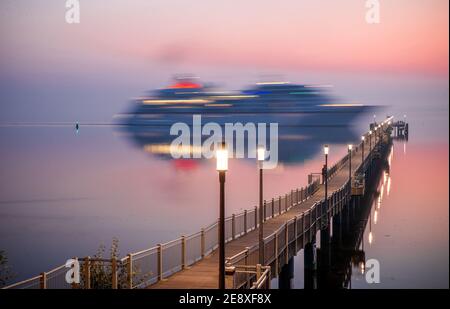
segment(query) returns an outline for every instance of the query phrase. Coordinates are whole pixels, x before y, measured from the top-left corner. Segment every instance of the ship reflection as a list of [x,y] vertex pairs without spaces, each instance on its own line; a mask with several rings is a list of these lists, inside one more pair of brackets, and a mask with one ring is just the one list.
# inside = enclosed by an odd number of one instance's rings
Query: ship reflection
[[[292,164],[301,163],[312,158],[321,151],[323,144],[345,144],[352,140],[357,140],[358,136],[353,130],[351,126],[321,127],[302,126],[278,126],[278,162],[284,164]],[[173,160],[170,146],[175,137],[170,135],[170,126],[125,126],[121,128],[122,132],[126,135],[133,145],[154,156],[163,160]],[[185,153],[193,157],[202,151],[201,147],[188,146],[176,148],[180,155]],[[248,152],[248,141],[246,135],[244,143]],[[191,161],[194,159],[179,159],[175,162],[184,161]],[[207,137],[201,136],[202,142]],[[233,141],[236,143],[236,136]],[[267,145],[270,145],[268,138]]]

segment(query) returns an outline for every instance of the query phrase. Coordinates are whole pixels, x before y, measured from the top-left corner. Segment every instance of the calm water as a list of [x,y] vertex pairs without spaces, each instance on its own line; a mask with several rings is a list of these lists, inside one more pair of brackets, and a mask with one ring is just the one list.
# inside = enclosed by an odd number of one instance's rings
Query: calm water
[[[0,249],[7,253],[10,265],[16,274],[15,282],[62,264],[68,257],[92,255],[101,243],[109,245],[113,237],[119,238],[121,254],[143,249],[179,236],[197,231],[215,220],[218,215],[218,182],[214,162],[205,160],[184,162],[163,159],[146,151],[145,145],[135,143],[129,133],[114,126],[82,126],[77,134],[72,125],[50,126],[7,125],[5,121],[0,128]],[[352,288],[369,288],[448,287],[448,109],[441,99],[433,97],[434,104],[427,109],[420,97],[408,106],[411,95],[408,91],[390,100],[404,102],[394,105],[384,112],[401,116],[406,113],[411,126],[409,143],[395,142],[389,175],[390,189],[385,183],[383,198],[374,223],[374,213],[378,205],[374,205],[371,217],[372,223],[367,225],[364,233],[366,258],[377,258],[381,264],[381,285],[368,285],[355,268],[352,278]],[[322,161],[320,150],[322,144],[330,142],[332,151],[331,162],[344,155],[349,136],[356,143],[372,116],[366,115],[350,129],[332,130],[328,128],[316,128],[314,134],[298,134],[306,138],[294,139],[299,148],[299,154],[291,153],[295,160],[266,173],[264,198],[270,198],[306,184],[308,173],[320,171]],[[253,207],[257,201],[257,172],[255,162],[232,160],[227,177],[227,214]],[[295,258],[293,288],[303,288],[303,251]],[[356,97],[365,98],[357,91],[348,91]],[[448,98],[448,87],[442,98]],[[369,231],[372,235],[372,241],[369,245]],[[393,93],[386,91],[382,94],[388,96]]]

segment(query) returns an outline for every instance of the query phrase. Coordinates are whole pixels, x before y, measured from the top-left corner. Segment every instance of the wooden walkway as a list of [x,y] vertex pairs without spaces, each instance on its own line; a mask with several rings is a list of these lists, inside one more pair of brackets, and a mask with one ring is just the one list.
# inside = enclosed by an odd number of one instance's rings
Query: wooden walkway
[[[149,286],[150,289],[183,289],[187,288],[194,289],[208,288],[213,289],[218,288],[218,250],[214,250],[211,254],[198,262],[190,266],[189,268],[176,273],[169,277],[153,285]],[[311,198],[293,207],[286,212],[274,218],[267,220],[264,224],[264,237],[268,236],[276,231],[288,221],[308,210],[313,205],[324,198],[324,187],[322,184]],[[226,257],[230,257],[246,249],[246,247],[252,247],[258,243],[258,237],[259,229],[256,229],[243,236],[231,241],[226,244]],[[328,182],[328,197],[335,191],[339,189],[347,182],[349,175],[348,160],[341,168]],[[361,164],[362,160],[361,148],[359,147],[358,151],[353,152],[351,161],[352,166],[353,175]],[[365,158],[370,154],[369,143],[366,141],[364,150]],[[372,140],[372,147],[374,144],[374,140]],[[229,281],[226,286],[230,286]],[[231,278],[226,279],[231,281]]]

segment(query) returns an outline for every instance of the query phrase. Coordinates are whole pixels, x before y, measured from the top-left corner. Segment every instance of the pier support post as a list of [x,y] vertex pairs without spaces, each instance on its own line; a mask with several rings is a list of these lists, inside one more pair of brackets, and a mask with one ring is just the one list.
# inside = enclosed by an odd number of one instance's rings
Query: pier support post
[[90,258],[88,255],[84,260],[84,287],[85,289],[89,289],[91,288],[91,284],[90,267]]
[[317,279],[317,288],[320,288],[326,286],[327,277],[330,271],[331,263],[331,253],[330,232],[330,228],[329,226],[325,229],[320,230],[320,249],[317,249],[317,267],[316,271]]
[[304,289],[314,289],[315,287],[315,251],[315,242],[309,242],[305,244],[304,251]]
[[118,288],[118,284],[117,267],[117,261],[116,257],[112,257],[111,266],[111,270],[112,276],[111,280],[112,284],[112,289],[116,289]]
[[281,289],[292,289],[292,280],[294,277],[294,260],[292,256],[282,268],[278,279],[278,288]]

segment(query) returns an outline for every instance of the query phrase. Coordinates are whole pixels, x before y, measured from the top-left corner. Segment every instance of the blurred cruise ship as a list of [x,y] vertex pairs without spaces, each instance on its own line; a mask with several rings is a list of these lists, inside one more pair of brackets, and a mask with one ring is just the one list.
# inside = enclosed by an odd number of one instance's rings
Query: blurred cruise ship
[[148,96],[133,99],[133,105],[130,111],[122,115],[122,124],[139,126],[170,125],[176,122],[184,122],[188,124],[192,123],[192,115],[198,114],[202,116],[202,123],[213,121],[220,124],[240,122],[244,124],[248,122],[275,122],[282,126],[350,126],[357,116],[374,108],[370,106],[340,102],[330,94],[330,86],[324,85],[308,85],[285,82],[262,82],[242,91],[230,92],[216,91],[212,86],[203,84],[194,78],[181,77],[176,79],[174,83],[166,88],[150,92]]

